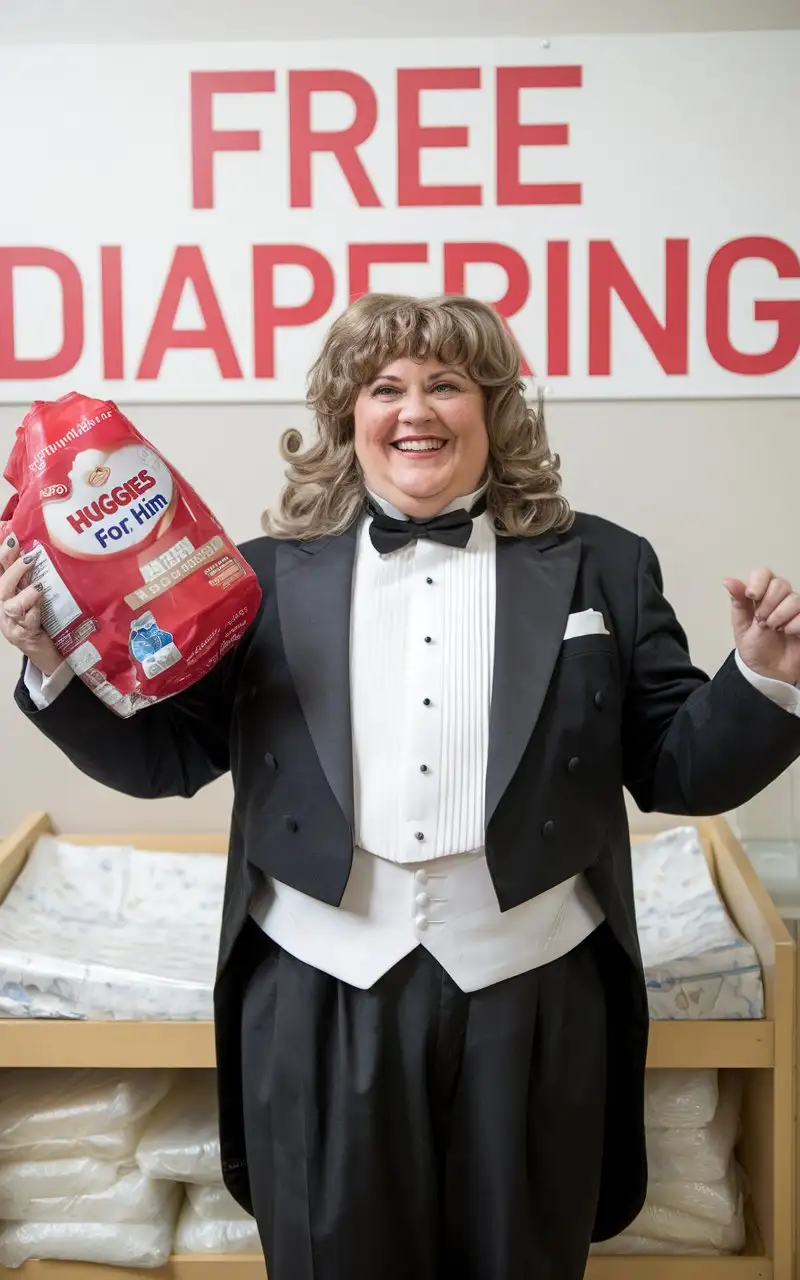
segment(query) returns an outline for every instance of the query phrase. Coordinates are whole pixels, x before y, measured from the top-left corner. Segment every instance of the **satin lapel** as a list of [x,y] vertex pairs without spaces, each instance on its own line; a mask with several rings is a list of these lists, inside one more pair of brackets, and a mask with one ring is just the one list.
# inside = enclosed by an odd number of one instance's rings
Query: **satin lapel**
[[557,538],[537,539],[497,539],[497,563],[495,649],[486,786],[485,820],[487,826],[517,769],[537,721],[560,650],[576,582],[582,547],[578,538],[562,543]]
[[305,544],[281,542],[277,548],[276,575],[277,604],[286,659],[317,754],[332,791],[352,828],[354,821],[353,773],[350,692],[350,635],[351,595],[357,530],[356,525],[340,536]]

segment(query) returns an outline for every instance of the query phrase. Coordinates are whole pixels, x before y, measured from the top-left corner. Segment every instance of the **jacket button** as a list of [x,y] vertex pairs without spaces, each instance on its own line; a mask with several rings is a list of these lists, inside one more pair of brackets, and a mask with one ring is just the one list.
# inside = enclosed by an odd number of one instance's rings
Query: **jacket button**
[[542,830],[542,835],[546,838],[548,838],[554,834],[555,830],[555,822],[552,820],[547,820],[544,824]]
[[594,696],[594,704],[597,709],[601,711],[605,703],[605,696],[603,691],[597,691]]
[[298,823],[292,816],[288,815],[284,817],[284,824],[287,831],[294,834],[298,829]]
[[581,760],[577,755],[568,760],[567,768],[570,773],[576,772],[579,768],[581,764]]
[[273,770],[277,768],[277,763],[273,753],[267,752],[264,757],[264,762],[268,768]]

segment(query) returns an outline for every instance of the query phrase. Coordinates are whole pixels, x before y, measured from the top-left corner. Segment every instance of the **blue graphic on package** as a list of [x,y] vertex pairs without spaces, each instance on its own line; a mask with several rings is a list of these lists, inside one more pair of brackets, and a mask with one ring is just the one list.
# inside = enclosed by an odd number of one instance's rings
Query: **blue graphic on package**
[[162,649],[173,643],[173,635],[159,628],[155,620],[142,627],[137,628],[130,637],[131,650],[135,659],[141,663],[148,657],[152,656]]

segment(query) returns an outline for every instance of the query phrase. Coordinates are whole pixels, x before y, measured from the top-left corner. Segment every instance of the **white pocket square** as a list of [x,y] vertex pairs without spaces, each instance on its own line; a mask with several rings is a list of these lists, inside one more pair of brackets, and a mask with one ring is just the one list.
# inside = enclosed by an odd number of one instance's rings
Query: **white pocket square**
[[567,640],[586,635],[595,634],[610,634],[607,629],[601,612],[594,609],[588,609],[583,611],[572,613],[568,616],[567,624],[563,639]]

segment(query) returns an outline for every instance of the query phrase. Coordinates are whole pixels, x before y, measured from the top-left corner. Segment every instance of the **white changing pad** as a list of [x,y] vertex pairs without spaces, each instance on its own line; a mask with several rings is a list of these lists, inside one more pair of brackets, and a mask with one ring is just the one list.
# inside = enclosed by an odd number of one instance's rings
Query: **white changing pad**
[[693,827],[680,827],[633,845],[633,871],[636,917],[646,977],[650,1014],[653,1019],[756,1019],[765,1017],[761,969],[754,948],[742,937],[729,917],[715,886],[697,830]]
[[[212,1018],[212,996],[224,887],[225,859],[214,855],[140,851],[130,847],[75,846],[47,835],[38,840],[23,871],[0,908],[0,1017],[65,1017],[83,1019],[203,1020]],[[715,888],[696,829],[690,826],[669,831],[632,847],[637,922],[646,974],[650,1015],[655,1019],[763,1018],[763,987],[757,956],[730,920]]]
[[205,1020],[212,1018],[212,995],[221,918],[226,859],[208,854],[140,851],[130,847],[77,846],[47,835],[37,841],[21,874],[0,907],[0,1017],[63,1017],[81,1019]]

